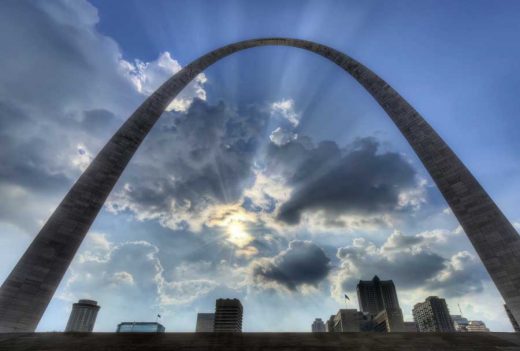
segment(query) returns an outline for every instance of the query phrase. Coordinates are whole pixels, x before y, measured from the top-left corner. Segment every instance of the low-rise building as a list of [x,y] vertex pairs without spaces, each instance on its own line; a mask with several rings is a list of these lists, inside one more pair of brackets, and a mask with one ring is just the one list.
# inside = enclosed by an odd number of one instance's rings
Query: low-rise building
[[312,324],[312,332],[326,332],[326,328],[325,324],[321,318],[316,318],[314,322]]
[[455,330],[458,332],[468,332],[467,327],[469,323],[468,319],[467,319],[460,315],[451,315],[451,317],[453,321]]
[[327,321],[326,322],[326,332],[334,332],[334,319],[335,315],[331,315]]
[[484,322],[476,320],[474,320],[469,322],[467,326],[467,331],[470,332],[488,332],[490,331],[486,326]]
[[198,313],[197,316],[196,328],[195,332],[213,332],[214,330],[214,324],[215,314],[213,313]]
[[367,313],[364,313],[355,309],[340,309],[337,314],[332,316],[327,323],[327,331],[332,332],[351,332],[370,331],[373,329],[372,320],[371,316]]
[[402,313],[400,309],[396,310],[385,310],[380,311],[376,316],[374,316],[372,321],[373,325],[373,330],[379,332],[400,332],[405,331],[403,317]]
[[118,325],[116,332],[119,333],[161,333],[165,332],[164,326],[159,323],[155,322],[123,322]]
[[418,332],[417,324],[415,322],[411,321],[404,321],[403,324],[405,333],[406,332]]

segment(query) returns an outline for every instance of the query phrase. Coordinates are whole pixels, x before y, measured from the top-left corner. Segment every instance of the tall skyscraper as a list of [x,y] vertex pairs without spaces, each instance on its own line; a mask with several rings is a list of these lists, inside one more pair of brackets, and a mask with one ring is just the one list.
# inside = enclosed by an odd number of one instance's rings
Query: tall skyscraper
[[316,318],[314,322],[312,324],[312,332],[325,332],[326,330],[325,324],[321,318]]
[[357,286],[357,292],[360,310],[364,312],[367,312],[375,316],[381,311],[385,309],[391,310],[400,309],[395,287],[392,280],[381,281],[377,275],[370,281],[366,281],[360,280]]
[[372,315],[377,321],[380,331],[404,331],[404,322],[402,312],[400,308],[394,283],[393,280],[381,281],[377,275],[370,281],[366,281],[360,280],[357,286],[357,291],[359,306],[361,311]]
[[504,304],[504,307],[515,332],[520,332],[520,326],[516,319],[514,317],[507,305],[508,304]]
[[469,323],[468,319],[467,319],[460,315],[451,315],[451,319],[452,319],[454,325],[455,331],[460,332],[468,332],[467,327]]
[[450,316],[448,308],[445,299],[434,296],[429,296],[424,302],[416,304],[413,309],[413,316],[420,332],[454,332],[455,330],[453,322]]
[[83,299],[74,304],[66,327],[65,332],[92,332],[100,306],[98,305],[96,301]]
[[214,326],[215,314],[213,313],[198,313],[197,315],[196,332],[213,332],[214,330]]
[[218,299],[216,302],[216,307],[214,325],[214,332],[242,332],[242,326],[243,308],[241,302],[237,299]]
[[486,326],[484,322],[476,320],[472,320],[474,321],[469,321],[467,328],[467,331],[470,332],[488,332],[490,331]]

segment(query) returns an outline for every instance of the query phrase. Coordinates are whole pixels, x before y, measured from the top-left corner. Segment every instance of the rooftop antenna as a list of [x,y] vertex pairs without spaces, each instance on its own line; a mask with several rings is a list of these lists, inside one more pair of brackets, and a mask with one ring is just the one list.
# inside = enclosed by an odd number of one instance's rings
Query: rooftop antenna
[[463,314],[461,310],[460,304],[458,304],[458,308],[461,315],[462,317]]

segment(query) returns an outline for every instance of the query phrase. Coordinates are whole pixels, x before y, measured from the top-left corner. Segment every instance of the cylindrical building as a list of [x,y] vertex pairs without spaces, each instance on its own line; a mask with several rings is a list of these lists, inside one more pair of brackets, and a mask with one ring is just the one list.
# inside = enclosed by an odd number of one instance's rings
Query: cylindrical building
[[97,305],[97,301],[83,299],[73,304],[73,308],[71,313],[66,327],[65,332],[92,332],[100,306]]

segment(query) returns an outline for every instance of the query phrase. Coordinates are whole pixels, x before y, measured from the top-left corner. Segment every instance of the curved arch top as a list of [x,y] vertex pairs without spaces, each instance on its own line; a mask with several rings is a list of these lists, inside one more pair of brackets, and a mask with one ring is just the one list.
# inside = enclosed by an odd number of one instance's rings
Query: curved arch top
[[149,97],[143,103],[116,132],[72,187],[21,258],[0,289],[0,332],[25,331],[34,331],[54,293],[81,243],[109,194],[137,149],[165,109],[181,90],[202,71],[215,62],[235,52],[254,47],[270,45],[290,46],[307,50],[320,55],[335,63],[352,76],[368,91],[386,112],[410,144],[428,171],[459,221],[507,304],[516,319],[520,321],[520,237],[512,225],[469,171],[431,126],[386,82],[360,63],[335,49],[305,40],[282,38],[266,38],[242,41],[212,51],[192,62],[168,80]]

